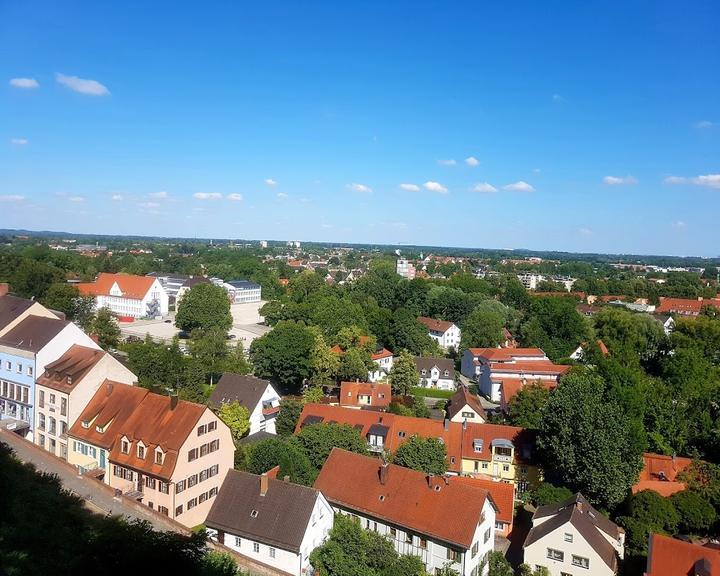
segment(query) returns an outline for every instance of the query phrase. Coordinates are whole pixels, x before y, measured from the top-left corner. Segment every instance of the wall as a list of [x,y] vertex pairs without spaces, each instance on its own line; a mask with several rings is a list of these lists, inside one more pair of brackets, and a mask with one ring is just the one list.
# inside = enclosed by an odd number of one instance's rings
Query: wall
[[271,401],[275,400],[279,404],[280,397],[271,385],[268,385],[263,393],[260,400],[250,416],[250,427],[249,434],[253,434],[262,430],[272,434],[276,433],[275,421],[276,417],[272,417],[266,420],[262,412],[263,407],[262,404],[265,401]]

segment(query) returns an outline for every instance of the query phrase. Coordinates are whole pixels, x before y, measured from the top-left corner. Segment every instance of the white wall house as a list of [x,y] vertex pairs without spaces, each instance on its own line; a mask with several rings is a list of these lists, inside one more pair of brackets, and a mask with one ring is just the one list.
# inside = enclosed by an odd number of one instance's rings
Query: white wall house
[[[429,575],[448,565],[462,576],[482,576],[488,574],[487,558],[494,546],[496,507],[488,491],[476,485],[456,480],[454,477],[428,476],[424,473],[399,466],[383,463],[375,458],[360,455],[334,448],[314,484],[326,497],[336,512],[357,518],[362,528],[374,531],[389,538],[398,553],[419,556]],[[448,521],[450,513],[453,521]]]
[[377,367],[368,371],[368,382],[376,382],[385,379],[392,369],[394,362],[394,358],[393,353],[383,348],[383,349],[372,354],[371,358]]
[[612,576],[617,574],[619,560],[624,557],[625,532],[619,527],[592,507],[582,495],[578,494],[569,500],[560,504],[539,507],[533,516],[533,524],[524,544],[524,562],[534,568],[544,566],[549,570],[551,576],[566,576],[570,574],[586,574],[594,576]]
[[454,366],[452,360],[447,358],[429,357],[416,357],[415,361],[418,378],[418,383],[419,387],[436,388],[442,390],[455,390],[456,387]]
[[410,280],[415,278],[416,274],[416,270],[415,266],[406,259],[402,258],[397,260],[396,267],[396,273],[402,277]]
[[272,434],[276,433],[275,421],[280,409],[280,396],[269,381],[264,380],[251,376],[247,376],[230,373],[225,373],[220,379],[215,389],[210,396],[209,404],[214,410],[218,410],[222,404],[229,403],[236,401],[250,411],[250,435],[263,431]]
[[436,341],[443,350],[447,350],[452,347],[456,349],[460,346],[461,332],[460,328],[451,322],[424,317],[419,317],[418,321],[425,325],[428,329],[428,334],[432,339]]
[[311,566],[309,560],[310,553],[317,547],[324,543],[333,525],[334,515],[332,508],[321,492],[313,488],[271,478],[264,474],[260,476],[231,469],[225,480],[205,522],[211,537],[240,554],[294,576],[302,576],[309,573]]
[[149,276],[138,276],[126,274],[118,274],[100,273],[94,283],[81,283],[76,285],[81,294],[95,296],[97,309],[107,307],[115,314],[120,317],[138,318],[163,316],[168,314],[169,306],[169,297],[158,278]]

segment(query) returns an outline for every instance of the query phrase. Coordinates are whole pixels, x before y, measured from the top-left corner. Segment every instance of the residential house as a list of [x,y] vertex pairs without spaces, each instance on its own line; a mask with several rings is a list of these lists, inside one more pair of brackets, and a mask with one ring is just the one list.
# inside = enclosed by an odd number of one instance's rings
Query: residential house
[[275,420],[280,410],[280,396],[269,381],[248,375],[242,375],[231,373],[224,373],[210,396],[209,405],[213,410],[219,410],[222,404],[237,402],[248,410],[250,414],[250,425],[249,434],[252,435],[262,431],[274,434],[276,433]]
[[[497,509],[487,489],[447,476],[434,476],[400,466],[384,463],[376,458],[365,456],[334,448],[324,465],[314,485],[323,493],[337,513],[358,518],[361,526],[389,538],[398,553],[418,556],[424,564],[427,572],[432,574],[448,565],[462,576],[480,576],[488,573],[487,558],[494,546],[494,528]],[[452,521],[448,521],[448,514],[452,514]]]
[[[73,323],[50,317],[29,315],[0,336],[0,419],[8,419],[12,420],[5,427],[23,435],[32,441],[35,422],[36,391],[35,386],[37,375],[44,371],[45,366],[57,359],[76,343],[94,349],[100,349],[95,342]],[[43,439],[42,433],[38,438]]]
[[205,521],[210,536],[234,551],[290,575],[301,576],[312,572],[309,560],[310,553],[324,542],[333,526],[334,516],[333,509],[320,491],[316,489],[272,478],[265,474],[260,476],[230,469]]
[[720,309],[720,295],[715,298],[705,298],[699,297],[695,299],[672,298],[668,297],[660,297],[660,304],[655,310],[656,314],[665,315],[675,314],[683,316],[698,316],[704,307],[711,306]]
[[551,576],[565,576],[569,574],[591,574],[595,576],[609,576],[617,574],[619,562],[624,556],[625,531],[591,506],[589,502],[579,493],[567,501],[557,504],[539,507],[532,516],[532,527],[524,542],[524,562],[534,568],[542,566],[547,568]]
[[425,317],[419,317],[417,320],[427,327],[429,336],[438,343],[443,350],[447,350],[451,347],[455,349],[459,348],[461,337],[461,330],[452,322]]
[[386,408],[390,405],[392,398],[391,385],[386,383],[356,382],[342,382],[340,391],[339,400],[340,406],[360,409],[360,408],[381,410]]
[[[588,347],[588,343],[587,342],[578,346],[570,355],[570,359],[577,361],[582,361]],[[609,351],[606,345],[602,340],[598,339],[596,343],[600,353],[605,357],[609,356]]]
[[456,386],[455,381],[455,373],[453,361],[449,358],[431,357],[416,357],[414,358],[419,380],[419,386],[429,388],[436,388],[442,390],[455,390]]
[[203,524],[227,472],[234,466],[234,445],[229,428],[206,406],[152,393],[145,389],[106,380],[68,432],[69,454],[67,460],[81,471],[103,479],[106,484],[189,527]]
[[9,293],[9,285],[6,283],[0,283],[0,336],[9,331],[28,316],[44,316],[50,318],[59,318],[56,314],[46,308],[37,301],[21,298]]
[[95,297],[97,310],[107,306],[117,317],[130,319],[163,316],[168,314],[169,304],[168,294],[162,286],[158,278],[150,276],[142,276],[123,274],[100,273],[94,283],[80,283],[76,285],[81,294]]
[[394,453],[398,447],[415,436],[440,439],[446,447],[448,472],[452,474],[465,474],[514,483],[520,494],[537,485],[542,477],[540,471],[534,463],[535,436],[531,431],[517,427],[484,423],[479,423],[443,421],[347,408],[322,404],[306,404],[296,426],[296,434],[305,426],[326,422],[334,422],[352,426],[367,443],[368,450],[375,453],[387,452]]
[[668,336],[671,334],[675,326],[675,321],[673,317],[669,315],[657,314],[653,316],[658,322],[662,324],[665,335]]
[[643,468],[636,483],[632,487],[633,494],[646,490],[652,490],[666,497],[686,489],[686,484],[677,480],[677,476],[691,465],[693,460],[689,458],[648,453],[643,453]]
[[108,379],[130,385],[137,384],[137,377],[121,363],[105,351],[80,345],[72,345],[61,357],[45,366],[44,370],[36,379],[35,433],[34,442],[59,457],[68,460],[67,433],[70,426],[79,416],[103,382]]
[[393,353],[386,349],[383,348],[371,354],[371,360],[378,366],[373,370],[368,371],[368,380],[371,382],[377,382],[385,379],[392,369],[394,362],[394,358]]
[[462,482],[466,482],[483,488],[489,492],[492,499],[496,506],[495,529],[495,537],[501,537],[508,538],[512,533],[514,523],[515,487],[513,483],[505,482],[470,476],[458,476],[455,481]]
[[416,274],[416,269],[414,264],[410,263],[407,259],[399,258],[396,264],[396,273],[402,277],[411,280],[415,278]]
[[502,335],[503,339],[500,345],[503,348],[517,348],[517,342],[515,338],[512,334],[507,328],[503,327],[502,331]]
[[462,385],[458,387],[457,391],[451,398],[447,407],[447,417],[453,422],[465,422],[484,423],[487,419],[487,415],[477,395],[470,392],[466,386]]
[[513,348],[506,347],[502,348],[470,348],[465,351],[461,360],[461,373],[465,376],[479,383],[482,368],[491,362],[530,361],[536,361],[549,360],[544,352],[539,348]]
[[651,533],[649,539],[647,562],[645,576],[720,576],[720,550],[717,546],[701,545],[672,538],[663,535]]

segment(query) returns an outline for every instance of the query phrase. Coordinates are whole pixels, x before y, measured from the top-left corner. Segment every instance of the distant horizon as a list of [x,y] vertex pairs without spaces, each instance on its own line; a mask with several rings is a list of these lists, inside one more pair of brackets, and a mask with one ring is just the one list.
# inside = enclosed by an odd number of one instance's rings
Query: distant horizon
[[275,244],[285,244],[292,241],[297,241],[301,243],[301,251],[304,245],[327,245],[345,247],[370,247],[385,248],[393,250],[404,248],[418,250],[429,248],[446,251],[485,252],[494,252],[514,254],[554,254],[571,256],[577,258],[584,256],[618,257],[618,259],[642,258],[655,259],[698,260],[706,261],[711,265],[720,265],[720,256],[677,255],[665,254],[646,254],[599,252],[576,252],[563,250],[537,249],[523,247],[509,248],[454,246],[411,244],[394,244],[367,242],[351,242],[317,241],[298,238],[276,239],[271,238],[207,237],[190,237],[167,235],[157,235],[96,233],[74,232],[61,231],[0,228],[0,234],[13,235],[26,235],[37,238],[60,238],[70,236],[94,238],[121,239],[135,239],[143,241],[153,241],[172,240],[196,242],[211,241],[225,243],[257,243],[264,241]]

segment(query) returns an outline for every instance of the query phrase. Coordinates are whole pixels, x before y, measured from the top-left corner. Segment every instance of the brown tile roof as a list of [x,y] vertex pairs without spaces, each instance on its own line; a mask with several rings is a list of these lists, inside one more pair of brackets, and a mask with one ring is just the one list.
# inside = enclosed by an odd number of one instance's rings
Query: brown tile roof
[[[298,553],[316,502],[319,495],[316,489],[268,477],[268,489],[263,497],[260,493],[261,476],[230,469],[204,523],[209,527],[222,530],[231,534],[261,542],[271,546]],[[258,513],[253,517],[253,510]]]
[[448,358],[436,357],[414,357],[417,373],[420,374],[422,369],[426,369],[428,376],[433,367],[437,366],[441,373],[441,377],[444,377],[442,373],[447,370],[449,374],[448,378],[454,378],[454,364],[452,360]]
[[486,500],[491,497],[486,489],[464,482],[456,482],[454,477],[428,477],[424,473],[391,464],[387,465],[384,485],[381,481],[380,471],[382,464],[381,460],[333,448],[314,485],[332,503],[342,508],[375,518],[396,526],[466,549],[470,548],[477,525],[482,521],[482,510]]
[[372,360],[377,360],[388,357],[392,357],[393,353],[388,350],[384,348],[382,348],[382,349],[370,355]]
[[102,350],[94,349],[79,345],[73,345],[59,358],[45,367],[45,371],[37,380],[37,384],[65,393],[70,393],[107,353]]
[[661,297],[659,306],[656,308],[655,312],[659,314],[668,313],[675,313],[683,315],[698,315],[701,311],[703,305],[708,305],[708,302],[700,299],[687,299],[677,298]]
[[[110,449],[114,443],[121,425],[125,422],[149,392],[147,389],[106,380],[94,395],[79,417],[70,428],[68,435],[106,449]],[[97,430],[98,425],[101,428],[106,427],[103,433]],[[82,422],[87,422],[90,426],[85,429]]]
[[481,478],[470,476],[457,476],[454,480],[477,486],[486,490],[490,493],[491,497],[497,508],[496,515],[497,520],[511,525],[513,524],[514,510],[515,488],[514,484],[506,482],[496,481],[489,479]]
[[466,405],[468,406],[484,419],[487,420],[487,415],[477,395],[471,393],[466,386],[461,385],[456,392],[451,398],[449,402],[447,416],[451,419],[463,409]]
[[533,522],[538,518],[549,518],[539,524],[534,526],[527,535],[524,545],[526,547],[543,538],[565,524],[570,522],[612,571],[617,571],[618,561],[618,555],[616,550],[603,535],[601,531],[617,541],[620,537],[622,529],[592,507],[582,495],[578,493],[570,499],[559,504],[539,507],[533,515]]
[[546,356],[543,350],[539,348],[470,348],[469,350],[473,356],[479,357],[488,362],[506,362],[511,361],[515,358],[520,357],[532,357],[545,358]]
[[564,374],[570,370],[572,366],[566,365],[557,365],[548,360],[546,361],[525,361],[509,362],[491,363],[490,368],[492,372],[491,379],[498,373],[519,373],[523,374],[527,373],[552,375],[559,376]]
[[652,490],[666,497],[678,492],[683,491],[686,487],[685,483],[676,480],[677,475],[691,465],[693,459],[682,457],[674,457],[651,453],[645,453],[643,456],[643,469],[640,474],[638,481],[632,488],[632,492],[635,493],[645,490]]
[[39,316],[29,315],[0,338],[0,344],[36,353],[39,351],[58,335],[70,323],[67,321]]
[[18,297],[10,294],[0,296],[0,331],[4,328],[35,304],[34,301]]
[[[390,384],[382,383],[354,382],[342,382],[340,394],[340,406],[362,406],[369,405],[375,407],[387,407],[391,402],[392,393]],[[359,404],[359,395],[370,396],[370,404]]]
[[124,298],[142,300],[156,280],[156,278],[151,276],[142,276],[118,273],[119,274],[103,273],[99,274],[94,283],[80,283],[76,285],[81,294],[86,295],[110,295],[110,290],[116,282],[121,291]]
[[241,375],[233,373],[224,373],[212,393],[209,400],[209,405],[214,409],[219,409],[222,404],[236,401],[242,406],[248,409],[251,413],[260,401],[264,392],[270,384],[270,382],[250,375]]
[[454,325],[452,322],[425,317],[420,316],[422,317],[418,317],[418,321],[425,325],[430,331],[445,333],[448,330]]
[[[699,574],[706,576],[720,576],[720,550],[715,549],[657,534],[651,534],[648,552],[646,576],[685,576]],[[697,569],[704,567],[704,571]]]

